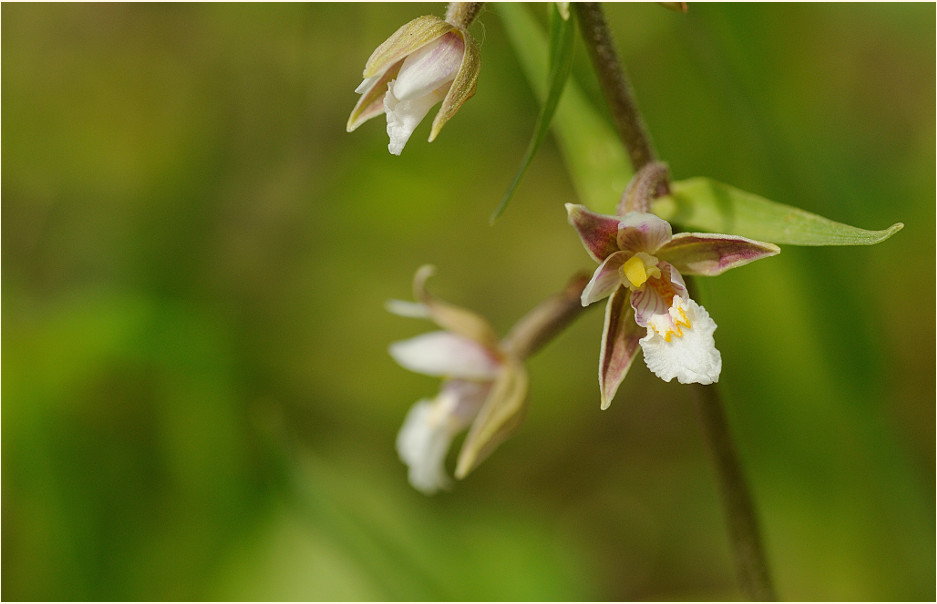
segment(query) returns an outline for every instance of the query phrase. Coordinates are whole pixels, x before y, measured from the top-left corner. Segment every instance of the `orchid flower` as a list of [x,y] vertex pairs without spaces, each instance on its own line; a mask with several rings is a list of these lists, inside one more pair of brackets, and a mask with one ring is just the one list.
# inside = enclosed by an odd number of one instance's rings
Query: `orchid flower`
[[405,369],[444,379],[439,392],[433,399],[421,399],[410,410],[398,435],[396,446],[401,459],[409,467],[409,482],[424,494],[431,494],[451,484],[445,469],[445,459],[452,441],[462,431],[471,428],[460,453],[455,475],[461,478],[479,464],[518,424],[526,403],[527,379],[523,365],[502,349],[492,329],[486,320],[471,311],[447,304],[430,296],[425,288],[425,280],[434,272],[432,267],[424,266],[417,273],[413,283],[417,302],[390,301],[387,309],[398,315],[430,319],[443,329],[391,344],[388,352]]
[[631,211],[621,216],[611,216],[593,213],[581,205],[566,204],[569,220],[576,229],[587,251],[599,264],[581,297],[583,307],[608,297],[600,355],[599,376],[602,410],[607,408],[628,371],[640,344],[648,369],[668,383],[675,377],[681,383],[711,384],[718,381],[722,365],[720,353],[715,347],[713,333],[717,326],[704,308],[690,298],[682,275],[718,275],[732,268],[779,253],[778,246],[732,235],[697,233],[673,233],[669,223],[653,214]]
[[428,141],[432,142],[443,126],[475,91],[479,68],[479,54],[474,41],[466,30],[434,16],[422,16],[401,27],[372,53],[363,72],[364,81],[355,89],[361,96],[350,116],[346,128],[349,133],[366,121],[381,114],[386,114],[390,154],[399,155],[415,129],[434,105],[442,101],[442,105],[435,118]]

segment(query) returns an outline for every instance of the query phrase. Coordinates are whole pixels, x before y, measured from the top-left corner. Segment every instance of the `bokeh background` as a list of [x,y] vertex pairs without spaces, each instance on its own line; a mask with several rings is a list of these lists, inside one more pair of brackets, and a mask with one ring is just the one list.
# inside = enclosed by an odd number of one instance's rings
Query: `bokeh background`
[[[687,391],[661,382],[637,363],[610,410],[600,413],[595,379],[602,311],[590,311],[530,362],[532,410],[520,431],[452,492],[426,498],[411,488],[393,447],[396,433],[410,404],[437,391],[437,381],[398,368],[386,353],[388,343],[427,331],[431,324],[387,314],[384,300],[409,297],[412,273],[424,262],[439,267],[429,287],[446,300],[477,309],[501,330],[591,262],[564,218],[563,203],[577,200],[556,147],[549,138],[500,222],[487,223],[522,156],[539,107],[508,44],[498,4],[489,5],[472,29],[482,47],[479,90],[431,145],[423,123],[400,158],[389,156],[381,119],[344,133],[361,71],[370,52],[400,25],[421,14],[444,12],[442,4],[209,4],[4,4],[2,8],[2,550],[3,600],[104,600],[600,600],[739,599],[714,477]],[[606,8],[654,141],[676,178],[705,176],[857,226],[878,230],[900,220],[906,228],[881,246],[854,248],[784,248],[781,255],[700,284],[725,364],[720,386],[756,500],[779,595],[794,600],[933,600],[935,596],[935,7],[931,4],[692,5],[686,16],[647,3]],[[574,72],[591,94],[597,89],[580,44]],[[544,4],[528,8],[544,20]]]

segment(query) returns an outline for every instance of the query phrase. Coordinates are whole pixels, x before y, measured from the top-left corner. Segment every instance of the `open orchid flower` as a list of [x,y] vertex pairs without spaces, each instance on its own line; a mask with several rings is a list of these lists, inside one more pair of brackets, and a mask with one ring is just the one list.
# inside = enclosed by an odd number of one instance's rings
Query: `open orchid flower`
[[409,470],[409,482],[419,490],[429,495],[451,484],[445,469],[445,460],[452,441],[461,431],[471,428],[460,453],[456,471],[456,477],[462,478],[477,465],[515,429],[525,410],[527,387],[526,372],[522,364],[502,349],[489,323],[471,311],[447,304],[430,296],[425,288],[425,280],[434,272],[432,267],[424,266],[416,274],[414,284],[416,302],[390,301],[387,309],[399,315],[431,319],[442,329],[392,344],[389,349],[391,356],[402,366],[410,370],[444,379],[438,395],[432,399],[422,399],[411,408],[397,437],[397,451]]
[[676,377],[679,382],[709,384],[718,381],[721,370],[721,356],[714,343],[713,333],[717,326],[705,309],[689,297],[682,275],[718,275],[732,268],[779,253],[778,246],[732,235],[697,233],[672,234],[671,224],[651,213],[630,212],[618,217],[597,214],[580,205],[566,204],[569,220],[576,229],[587,251],[600,264],[580,297],[583,306],[608,297],[600,355],[599,378],[602,409],[607,408],[628,371],[640,344],[648,369],[667,382]]
[[438,103],[443,102],[434,120],[429,138],[430,143],[435,139],[442,127],[475,92],[480,62],[477,46],[467,31],[435,16],[422,16],[404,25],[372,53],[363,72],[364,79],[356,90],[361,96],[350,116],[346,128],[349,133],[366,121],[381,114],[386,114],[389,143],[388,150],[395,155],[400,155],[410,136],[432,107]]

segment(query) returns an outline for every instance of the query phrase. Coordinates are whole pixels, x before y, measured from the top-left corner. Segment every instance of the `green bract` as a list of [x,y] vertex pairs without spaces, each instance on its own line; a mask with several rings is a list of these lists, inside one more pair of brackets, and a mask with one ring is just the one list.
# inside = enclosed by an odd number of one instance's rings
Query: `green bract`
[[882,231],[866,230],[830,220],[795,207],[770,201],[759,196],[707,178],[699,177],[671,183],[671,195],[656,200],[651,206],[654,213],[685,228],[740,235],[779,244],[810,246],[872,245],[884,241],[903,228],[903,223],[897,223]]

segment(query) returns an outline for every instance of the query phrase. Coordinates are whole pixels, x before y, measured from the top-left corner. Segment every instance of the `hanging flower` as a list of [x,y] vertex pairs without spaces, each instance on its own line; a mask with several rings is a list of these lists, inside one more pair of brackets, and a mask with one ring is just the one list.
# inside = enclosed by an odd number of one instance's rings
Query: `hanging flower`
[[651,213],[630,212],[618,217],[597,214],[580,205],[566,204],[569,220],[576,229],[587,251],[600,264],[580,297],[583,306],[608,297],[600,355],[599,377],[602,409],[607,408],[630,367],[640,344],[648,369],[667,382],[675,378],[681,383],[711,384],[718,381],[721,370],[721,357],[714,344],[713,333],[717,326],[704,308],[690,298],[682,275],[718,275],[732,268],[779,253],[777,246],[730,235],[698,233],[680,233],[673,236],[671,224]]
[[434,272],[432,267],[424,266],[416,274],[414,284],[416,303],[390,301],[387,309],[398,315],[430,319],[443,329],[391,344],[389,352],[400,365],[410,370],[443,379],[439,393],[433,399],[422,399],[411,408],[398,435],[397,452],[409,469],[409,482],[418,490],[430,495],[452,483],[445,470],[445,459],[452,441],[461,432],[471,428],[460,453],[455,475],[462,479],[517,427],[526,409],[527,377],[523,365],[502,348],[488,322],[471,311],[447,304],[430,296],[425,288],[425,280]]
[[355,89],[361,96],[350,116],[346,128],[349,133],[366,121],[381,114],[386,114],[390,153],[399,155],[416,127],[436,103],[443,102],[434,120],[429,138],[430,143],[435,139],[442,127],[475,92],[480,62],[477,46],[466,30],[434,16],[422,16],[401,27],[372,53],[363,72],[364,81]]

